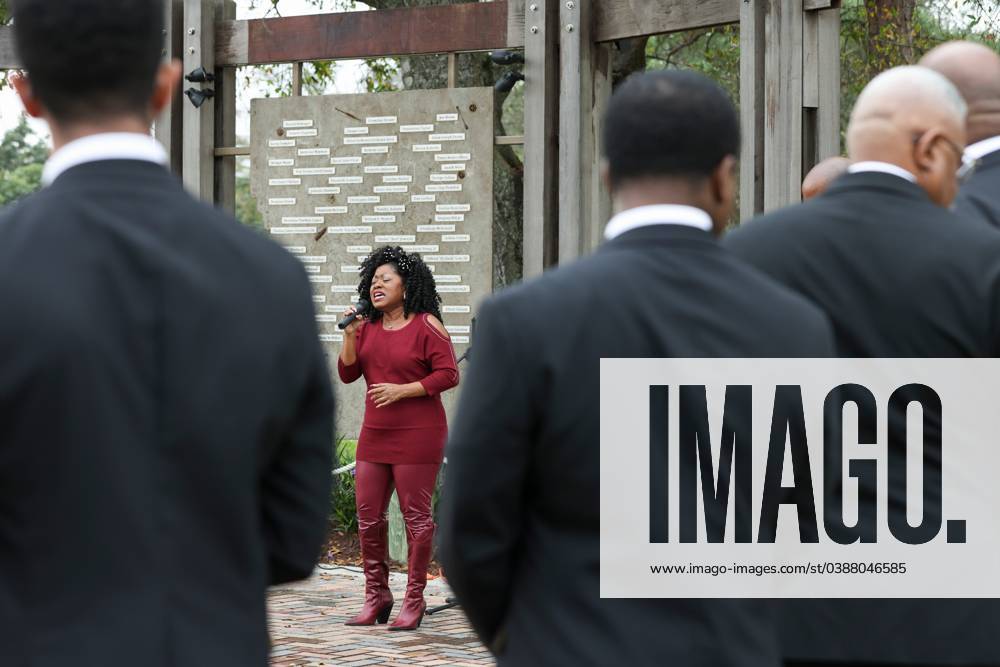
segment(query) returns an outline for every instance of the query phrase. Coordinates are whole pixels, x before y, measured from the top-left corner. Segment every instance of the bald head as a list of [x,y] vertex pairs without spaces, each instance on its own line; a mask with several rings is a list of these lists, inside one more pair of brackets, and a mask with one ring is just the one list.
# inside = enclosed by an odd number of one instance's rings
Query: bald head
[[847,171],[851,162],[847,157],[835,156],[821,161],[809,171],[802,183],[802,194],[803,200],[809,200],[824,193],[831,183]]
[[969,144],[1000,135],[1000,54],[981,44],[963,41],[947,42],[929,52],[920,60],[920,65],[935,70],[949,79],[957,88],[969,106],[967,125]]
[[962,152],[966,144],[965,125],[967,105],[955,86],[940,73],[921,66],[905,66],[891,69],[874,78],[862,92],[852,113],[847,133],[848,151],[852,162],[877,161],[893,164],[912,173],[934,201],[944,205],[949,205],[957,189],[956,172],[962,163]]
[[910,140],[914,133],[921,133],[931,127],[941,127],[956,131],[964,144],[964,125],[967,107],[956,87],[944,76],[927,68],[916,66],[904,66],[887,70],[873,79],[862,91],[853,110],[847,132],[847,140],[850,158],[854,161],[876,160],[889,162],[913,171],[913,165],[909,162]]

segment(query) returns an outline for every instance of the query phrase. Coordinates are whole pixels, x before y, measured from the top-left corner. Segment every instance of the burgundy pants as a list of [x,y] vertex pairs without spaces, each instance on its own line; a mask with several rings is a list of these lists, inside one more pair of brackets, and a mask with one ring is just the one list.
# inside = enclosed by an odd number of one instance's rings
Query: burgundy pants
[[440,464],[386,464],[358,461],[355,472],[356,488],[356,500],[360,531],[367,532],[387,521],[386,514],[393,489],[397,491],[401,511],[405,521],[408,543],[430,541],[433,537],[434,528],[431,504]]

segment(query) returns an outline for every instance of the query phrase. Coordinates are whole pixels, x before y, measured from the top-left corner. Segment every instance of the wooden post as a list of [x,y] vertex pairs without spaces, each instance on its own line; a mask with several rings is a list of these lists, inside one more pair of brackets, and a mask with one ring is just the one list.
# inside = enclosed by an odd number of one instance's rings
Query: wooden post
[[[558,69],[559,27],[559,0],[529,0],[524,23],[525,42],[524,127],[524,152],[523,275],[525,279],[540,275],[546,267],[555,263],[558,258],[559,183],[558,157],[559,147],[559,73]],[[513,3],[524,0],[509,0]]]
[[800,201],[802,158],[802,129],[803,11],[802,0],[786,0],[781,2],[768,2],[764,16],[765,41],[764,46],[765,73],[764,124],[764,210],[768,211]]
[[[217,67],[215,71],[215,140],[213,146],[234,146],[236,142],[236,67]],[[217,205],[230,213],[235,215],[236,199],[236,156],[225,156],[215,158],[215,188],[214,199]],[[226,0],[221,7],[221,19],[230,20],[236,18],[236,4],[234,0]]]
[[750,0],[740,4],[740,105],[741,127],[740,220],[744,221],[763,211],[764,205],[764,49],[764,0]]
[[[197,110],[189,100],[183,100],[183,128],[184,132],[183,159],[183,180],[190,192],[201,199],[211,202],[215,196],[214,178],[215,174],[214,144],[215,140],[215,101],[211,97]],[[215,51],[214,47],[215,27],[214,23],[217,7],[221,7],[221,0],[184,0],[184,70],[187,74],[201,66],[211,73],[215,68]],[[215,87],[215,83],[189,84],[196,88],[206,89]]]
[[457,87],[457,54],[453,53],[447,53],[447,62],[448,74],[447,72],[448,88],[452,89]]
[[303,70],[304,64],[301,62],[296,62],[292,64],[292,96],[302,96],[303,90]]
[[602,80],[609,77],[610,59],[607,45],[593,43],[592,22],[592,3],[569,0],[560,4],[560,70],[561,96],[559,142],[559,193],[561,204],[559,220],[559,263],[569,261],[587,253],[595,247],[604,221],[596,220],[602,213],[595,204],[599,198],[593,189],[597,184],[597,166],[599,162],[599,138],[594,134],[599,128],[599,120],[603,113],[609,85]]
[[394,491],[391,497],[387,512],[388,518],[388,531],[389,555],[391,560],[401,563],[407,563],[407,540],[405,528],[405,521],[401,511],[398,498],[398,494]]
[[841,154],[841,83],[840,38],[841,17],[839,6],[818,11],[818,98],[819,106],[817,114],[817,155],[820,160]]
[[819,24],[817,11],[804,11],[803,16],[803,29],[802,114],[802,154],[801,173],[802,179],[819,161],[818,151],[817,120],[819,103]]
[[[178,89],[170,105],[159,115],[154,124],[154,135],[167,151],[172,169],[176,174],[181,175],[183,152],[183,142],[182,121],[184,98]],[[169,0],[165,5],[165,20],[163,58],[165,62],[183,59],[183,32],[182,28],[183,6],[181,0]]]
[[585,158],[589,160],[589,197],[590,201],[588,227],[585,242],[585,251],[590,252],[596,249],[603,240],[603,231],[612,214],[612,204],[609,193],[601,181],[600,170],[602,155],[602,140],[605,117],[613,86],[611,44],[596,44],[592,52],[592,101],[589,111],[590,121],[589,134],[585,141],[586,151]]

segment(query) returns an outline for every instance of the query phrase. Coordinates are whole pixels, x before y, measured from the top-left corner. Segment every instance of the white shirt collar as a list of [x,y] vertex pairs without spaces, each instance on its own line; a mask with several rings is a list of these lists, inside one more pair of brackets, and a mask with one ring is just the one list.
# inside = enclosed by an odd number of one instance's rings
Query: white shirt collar
[[654,225],[674,224],[694,227],[707,232],[712,230],[713,225],[711,217],[704,211],[694,207],[682,205],[651,205],[629,209],[621,212],[614,216],[608,224],[605,230],[605,239],[611,240],[629,231],[642,227]]
[[168,165],[168,156],[162,145],[150,136],[133,133],[103,133],[84,137],[68,143],[50,156],[43,169],[42,182],[45,186],[50,185],[67,170],[86,163],[109,160],[134,160],[150,162],[162,165]]
[[967,159],[978,160],[990,154],[1000,150],[1000,135],[974,143],[967,147],[964,153]]
[[848,173],[876,172],[890,174],[904,179],[915,184],[917,180],[914,174],[896,165],[879,161],[862,161],[850,165],[848,169]]

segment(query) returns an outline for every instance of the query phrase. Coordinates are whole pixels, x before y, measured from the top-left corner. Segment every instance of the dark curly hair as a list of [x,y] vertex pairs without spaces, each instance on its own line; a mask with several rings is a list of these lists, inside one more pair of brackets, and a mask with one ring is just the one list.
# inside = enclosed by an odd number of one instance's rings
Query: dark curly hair
[[[362,299],[370,300],[370,289],[375,272],[378,267],[386,264],[391,265],[402,278],[405,288],[404,315],[408,316],[412,313],[428,313],[442,321],[440,309],[441,298],[437,291],[435,280],[430,269],[418,253],[409,254],[401,247],[384,246],[376,249],[361,264],[358,294]],[[373,308],[366,319],[372,322],[381,319],[383,313]]]

